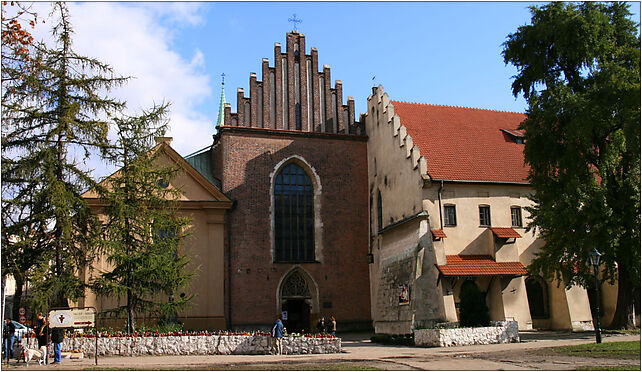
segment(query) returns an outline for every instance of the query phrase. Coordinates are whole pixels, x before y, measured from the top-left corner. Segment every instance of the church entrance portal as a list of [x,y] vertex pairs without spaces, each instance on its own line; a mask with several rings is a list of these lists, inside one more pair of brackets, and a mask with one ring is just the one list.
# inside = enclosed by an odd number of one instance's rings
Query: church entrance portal
[[289,333],[296,332],[296,333],[309,331],[310,315],[310,306],[306,302],[306,300],[300,299],[287,299],[282,307],[283,311],[287,311],[288,319],[284,321],[284,325],[288,330]]
[[280,289],[281,311],[287,312],[287,319],[284,319],[284,325],[287,329],[289,333],[296,333],[310,331],[310,318],[312,298],[312,293],[305,276],[308,276],[300,270],[294,270],[289,273],[282,283]]

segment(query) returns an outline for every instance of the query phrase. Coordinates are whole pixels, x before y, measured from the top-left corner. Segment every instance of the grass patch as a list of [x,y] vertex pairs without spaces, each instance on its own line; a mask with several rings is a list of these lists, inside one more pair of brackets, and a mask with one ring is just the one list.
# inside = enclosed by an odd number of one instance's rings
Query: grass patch
[[639,341],[630,341],[626,342],[609,342],[598,344],[591,344],[568,346],[549,348],[543,350],[559,355],[559,354],[576,357],[587,357],[611,359],[634,359],[639,360],[641,350]]
[[639,371],[641,366],[639,364],[637,365],[629,365],[607,366],[585,366],[576,368],[575,370],[589,371],[611,371],[615,370],[620,371]]

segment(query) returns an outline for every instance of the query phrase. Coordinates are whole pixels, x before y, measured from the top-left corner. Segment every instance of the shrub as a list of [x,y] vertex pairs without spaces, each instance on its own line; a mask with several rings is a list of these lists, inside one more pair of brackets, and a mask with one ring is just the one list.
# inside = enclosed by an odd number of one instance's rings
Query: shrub
[[466,281],[462,286],[460,294],[460,326],[465,327],[488,326],[490,322],[489,310],[486,304],[484,295],[474,282],[470,281]]

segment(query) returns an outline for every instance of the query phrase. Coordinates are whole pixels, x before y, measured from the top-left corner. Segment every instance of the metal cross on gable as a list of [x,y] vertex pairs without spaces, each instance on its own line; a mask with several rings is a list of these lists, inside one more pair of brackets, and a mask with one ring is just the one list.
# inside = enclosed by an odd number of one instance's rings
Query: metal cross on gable
[[288,21],[293,23],[293,27],[295,31],[297,30],[296,25],[298,23],[302,23],[303,21],[299,19],[296,18],[296,14],[293,14],[293,17],[288,19]]

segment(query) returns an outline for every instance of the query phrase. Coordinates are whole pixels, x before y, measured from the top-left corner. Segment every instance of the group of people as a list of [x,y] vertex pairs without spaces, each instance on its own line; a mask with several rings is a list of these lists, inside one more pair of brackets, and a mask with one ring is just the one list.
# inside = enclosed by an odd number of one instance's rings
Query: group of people
[[321,317],[316,325],[318,334],[319,333],[324,333],[329,334],[334,337],[336,334],[336,321],[334,317],[335,316],[331,316],[327,322],[324,317]]
[[[47,347],[49,332],[49,328],[47,322],[42,313],[38,313],[35,323],[34,330],[37,342],[41,355],[41,363],[46,364]],[[10,358],[13,358],[13,349],[15,341],[15,326],[12,321],[8,316],[3,327],[3,335],[4,357],[8,365]],[[54,359],[53,364],[61,364],[61,345],[64,339],[64,329],[60,328],[53,328],[50,335],[54,348]]]

